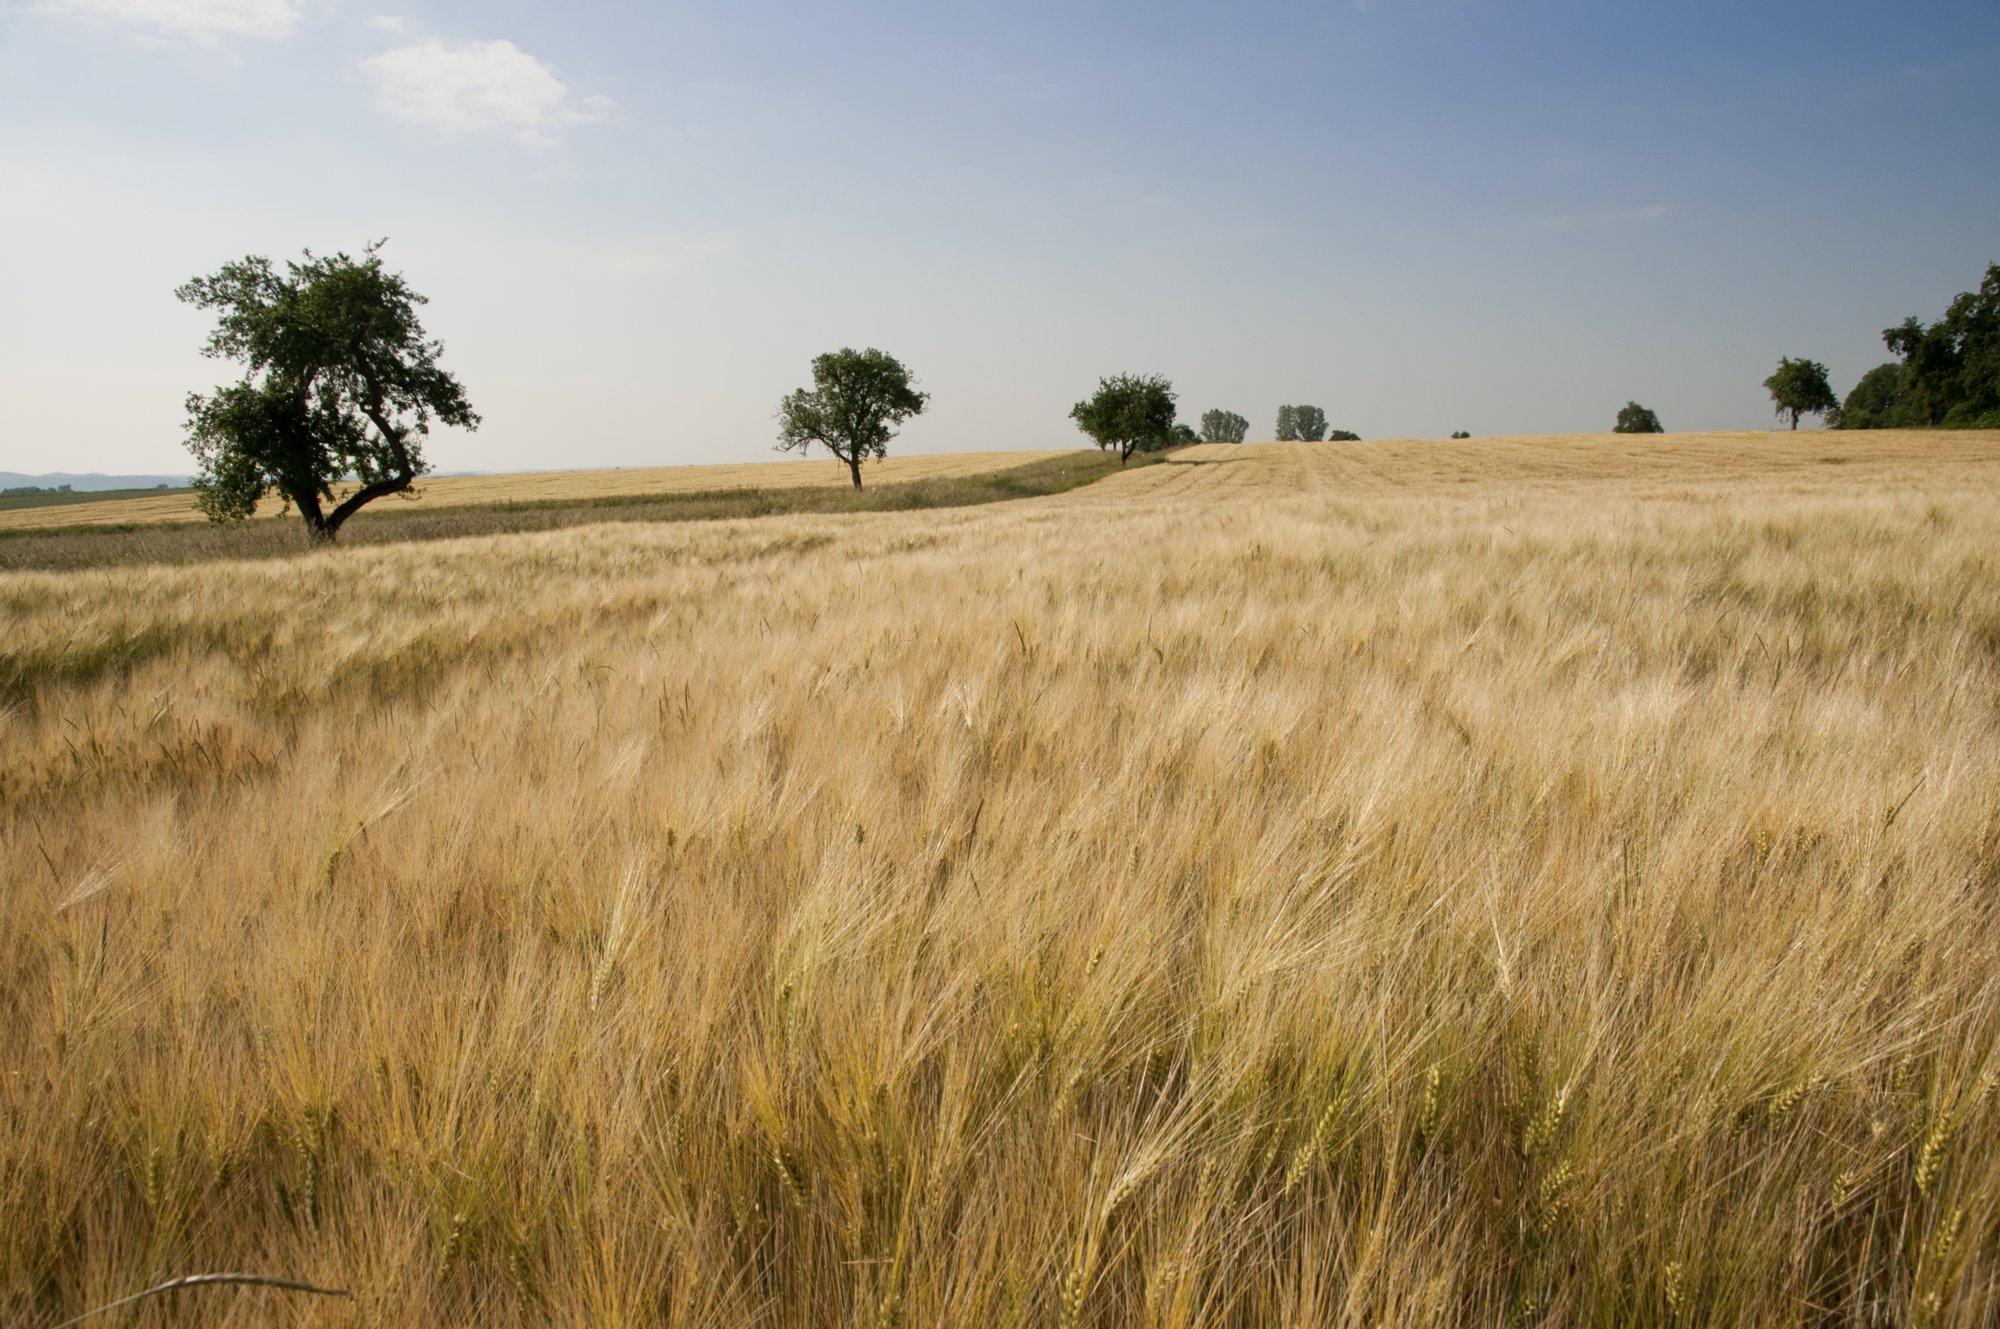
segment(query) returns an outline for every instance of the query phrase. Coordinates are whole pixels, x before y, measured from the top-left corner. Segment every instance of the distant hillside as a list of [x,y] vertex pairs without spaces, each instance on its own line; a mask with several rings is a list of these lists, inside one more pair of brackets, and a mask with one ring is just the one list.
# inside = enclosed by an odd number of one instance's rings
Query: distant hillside
[[163,485],[176,488],[187,486],[190,478],[185,475],[124,475],[53,473],[37,475],[0,471],[0,488],[15,488],[29,486],[56,488],[66,484],[77,492],[152,488]]

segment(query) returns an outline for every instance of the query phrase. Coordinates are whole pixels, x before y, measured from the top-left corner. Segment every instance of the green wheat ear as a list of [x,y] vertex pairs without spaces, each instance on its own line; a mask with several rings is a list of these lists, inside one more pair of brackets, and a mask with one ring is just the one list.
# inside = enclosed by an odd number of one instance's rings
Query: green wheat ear
[[1442,1106],[1441,1097],[1441,1084],[1442,1070],[1440,1064],[1432,1063],[1426,1074],[1417,1126],[1418,1141],[1427,1143],[1434,1139],[1441,1121]]
[[1949,1115],[1940,1113],[1922,1144],[1914,1174],[1914,1181],[1919,1194],[1927,1194],[1935,1180],[1942,1165],[1944,1154],[1953,1134],[1953,1122]]
[[1557,1090],[1543,1109],[1530,1123],[1523,1135],[1522,1151],[1525,1156],[1533,1157],[1547,1149],[1560,1129],[1566,1111],[1570,1090],[1566,1084]]
[[1286,1171],[1283,1186],[1284,1193],[1290,1193],[1321,1154],[1330,1139],[1344,1107],[1345,1097],[1337,1094],[1323,1109],[1305,1143],[1299,1147]]
[[449,1274],[463,1253],[469,1216],[465,1211],[460,1210],[453,1213],[448,1233],[437,1254],[437,1276],[442,1279]]

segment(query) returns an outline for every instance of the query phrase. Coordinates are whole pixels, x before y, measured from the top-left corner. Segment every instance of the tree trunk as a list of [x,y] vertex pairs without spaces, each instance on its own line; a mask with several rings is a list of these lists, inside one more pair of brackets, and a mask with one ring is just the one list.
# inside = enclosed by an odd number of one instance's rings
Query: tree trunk
[[1797,410],[1791,411],[1791,430],[1795,432],[1797,428],[1798,421],[1801,413]]
[[859,455],[847,459],[854,489],[859,492],[863,487]]
[[297,507],[306,528],[309,542],[315,547],[334,543],[338,523],[329,523],[322,508],[317,490],[303,488],[297,491],[286,489],[286,496]]

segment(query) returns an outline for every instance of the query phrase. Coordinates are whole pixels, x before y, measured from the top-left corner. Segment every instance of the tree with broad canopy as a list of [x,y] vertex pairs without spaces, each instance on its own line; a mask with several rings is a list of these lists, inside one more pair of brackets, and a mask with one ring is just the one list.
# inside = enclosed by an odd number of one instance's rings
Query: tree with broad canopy
[[1123,373],[1100,380],[1098,391],[1089,399],[1076,403],[1069,415],[1101,448],[1117,448],[1123,466],[1135,451],[1154,451],[1169,445],[1176,421],[1176,398],[1169,380],[1161,376],[1140,376]]
[[[390,494],[407,493],[429,468],[421,447],[433,421],[472,430],[480,423],[457,379],[438,365],[443,343],[426,337],[415,310],[427,300],[383,267],[380,240],[367,246],[359,261],[343,253],[288,262],[282,272],[266,258],[252,255],[176,288],[177,299],[218,313],[218,324],[204,345],[204,355],[246,362],[241,382],[187,398],[187,446],[199,465],[194,484],[199,506],[213,522],[241,521],[272,489],[297,508],[314,543],[332,542],[343,524],[366,504]],[[356,486],[342,499],[334,487],[343,481]]]
[[1629,400],[1627,405],[1618,412],[1613,432],[1625,434],[1656,434],[1665,432],[1655,411]]
[[862,489],[861,461],[886,456],[886,445],[903,421],[922,413],[930,398],[917,390],[909,371],[891,355],[876,349],[843,349],[818,355],[812,363],[813,388],[796,390],[780,400],[780,439],[776,450],[806,453],[814,443],[822,445],[847,467],[855,490]]
[[1782,357],[1778,370],[1763,383],[1770,395],[1779,418],[1790,417],[1790,427],[1795,432],[1801,414],[1825,415],[1839,410],[1841,403],[1829,384],[1825,365],[1811,360]]

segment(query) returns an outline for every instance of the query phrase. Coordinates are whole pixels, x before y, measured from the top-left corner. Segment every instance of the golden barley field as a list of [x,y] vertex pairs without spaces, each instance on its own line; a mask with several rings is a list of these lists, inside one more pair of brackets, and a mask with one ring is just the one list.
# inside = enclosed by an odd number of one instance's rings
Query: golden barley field
[[[846,488],[851,482],[846,466],[823,459],[627,469],[435,477],[420,482],[415,499],[387,499],[379,505],[386,511],[409,501],[435,507],[509,503],[551,503],[739,489]],[[192,494],[181,493],[0,511],[0,532],[94,525],[202,521]],[[865,478],[872,483],[903,483],[983,474],[1033,462],[1053,454],[1028,451],[893,456],[866,463]],[[274,497],[259,505],[259,518],[282,518],[286,506]]]
[[0,1323],[41,1327],[180,1273],[243,1269],[352,1290],[345,1300],[252,1289],[184,1291],[102,1320],[130,1325],[1018,1326],[1991,1325],[2000,1291],[2000,435],[1735,435],[1208,447],[1059,496],[969,509],[590,528],[226,563],[0,577]]

